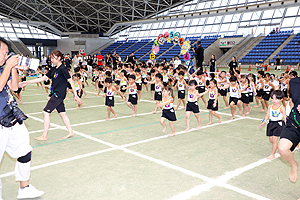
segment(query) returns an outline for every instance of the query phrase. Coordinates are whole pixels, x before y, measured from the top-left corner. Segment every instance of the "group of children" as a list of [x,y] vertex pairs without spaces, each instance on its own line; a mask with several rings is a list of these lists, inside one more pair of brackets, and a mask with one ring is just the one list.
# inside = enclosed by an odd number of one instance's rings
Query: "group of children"
[[[169,121],[172,133],[168,136],[175,136],[175,127],[173,122],[177,120],[175,111],[182,108],[186,111],[186,131],[190,130],[190,117],[193,112],[197,120],[197,129],[201,129],[201,119],[199,115],[199,100],[201,99],[209,113],[209,121],[207,125],[212,125],[212,116],[217,117],[220,124],[223,118],[217,113],[218,109],[218,97],[221,96],[225,105],[225,109],[231,109],[231,120],[235,118],[238,111],[243,118],[250,113],[252,108],[250,103],[256,101],[255,107],[259,107],[259,101],[262,107],[261,111],[267,113],[265,118],[262,123],[261,128],[265,123],[269,117],[269,121],[267,133],[273,145],[272,153],[268,158],[274,158],[277,146],[277,140],[280,135],[281,130],[286,120],[285,107],[289,101],[288,92],[289,79],[298,76],[295,71],[283,73],[280,77],[259,70],[257,74],[242,74],[237,69],[229,73],[224,71],[217,73],[206,73],[197,69],[193,74],[189,73],[187,68],[180,64],[175,70],[173,65],[161,64],[142,63],[137,65],[130,64],[126,65],[100,67],[95,64],[92,68],[91,82],[97,92],[96,97],[103,93],[108,113],[107,121],[111,119],[111,112],[113,115],[112,119],[118,117],[113,108],[115,104],[115,94],[121,95],[120,101],[125,101],[131,111],[132,116],[137,116],[137,104],[141,99],[143,87],[148,93],[150,85],[151,99],[156,101],[153,113],[155,113],[161,108],[162,112],[160,123],[163,127],[163,134],[166,130],[165,120]],[[84,87],[88,83],[87,80],[90,76],[87,70],[82,67],[76,67],[73,74],[71,68],[69,68],[70,75],[74,77],[77,95],[81,98],[84,93],[87,97]],[[175,96],[174,98],[175,89],[177,92],[178,104],[174,105]],[[43,74],[39,68],[36,75]],[[271,97],[273,105],[269,106],[269,101]],[[208,102],[205,98],[204,94],[208,94]],[[48,88],[46,82],[42,87]],[[229,99],[226,98],[229,93]],[[279,105],[281,101],[283,106]],[[80,103],[77,108],[81,107]]]

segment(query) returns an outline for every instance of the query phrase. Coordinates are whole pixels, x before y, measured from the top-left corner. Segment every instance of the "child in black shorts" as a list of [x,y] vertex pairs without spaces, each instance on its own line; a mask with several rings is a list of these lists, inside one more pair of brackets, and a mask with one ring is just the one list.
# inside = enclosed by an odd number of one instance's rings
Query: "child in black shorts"
[[218,88],[219,88],[218,92],[223,98],[223,102],[224,100],[225,105],[224,109],[228,109],[229,107],[228,100],[227,102],[226,96],[227,98],[228,89],[219,89],[222,88],[228,85],[229,83],[229,82],[226,76],[226,72],[225,71],[221,71],[221,73],[219,75]]
[[178,93],[178,103],[175,109],[176,110],[178,109],[181,103],[182,100],[184,106],[184,110],[186,106],[185,97],[185,92],[188,87],[188,85],[184,79],[184,73],[185,72],[181,71],[178,73],[179,79],[176,84],[175,87],[176,89],[177,87]]
[[[80,81],[81,75],[77,73],[75,75],[74,73],[75,84],[77,95],[80,99],[81,98],[83,93],[82,88],[82,84],[81,79]],[[76,107],[76,109],[81,108],[81,106],[83,102],[78,102],[78,107]]]
[[162,82],[163,78],[161,74],[159,73],[158,72],[155,76],[155,80],[156,81],[150,82],[155,84],[155,92],[154,96],[155,96],[154,100],[156,101],[156,106],[154,111],[151,112],[156,113],[158,108],[160,104],[160,101],[162,101],[162,90],[163,84]]
[[128,87],[124,87],[123,89],[129,89],[129,95],[127,103],[127,106],[132,109],[131,115],[132,113],[133,115],[131,116],[137,116],[137,86],[135,82],[135,75],[129,75],[128,79],[129,83]]
[[286,111],[284,106],[280,105],[281,101],[283,100],[284,94],[281,90],[276,90],[271,93],[272,103],[274,104],[269,106],[268,109],[267,113],[260,126],[261,129],[269,118],[269,122],[267,126],[267,135],[269,139],[272,144],[272,150],[271,155],[266,158],[268,159],[273,159],[275,158],[275,154],[278,146],[277,141],[278,141],[278,137],[280,137],[281,133],[286,122]]

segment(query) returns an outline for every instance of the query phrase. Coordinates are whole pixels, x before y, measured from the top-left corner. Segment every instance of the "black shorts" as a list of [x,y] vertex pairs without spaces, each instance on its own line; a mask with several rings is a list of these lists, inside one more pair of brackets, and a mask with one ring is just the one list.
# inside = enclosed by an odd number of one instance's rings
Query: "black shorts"
[[155,91],[155,84],[151,84],[150,86],[150,90],[153,91]]
[[49,85],[50,83],[49,79],[48,81],[44,81],[44,85]]
[[281,138],[287,139],[292,142],[293,145],[292,146],[290,149],[292,151],[294,150],[299,143],[300,141],[300,130],[295,127],[288,119],[287,122],[286,127],[285,125],[281,133],[280,138],[283,139]]
[[136,83],[137,89],[137,91],[141,91],[142,89],[142,83]]
[[247,93],[242,93],[241,95],[241,99],[240,99],[243,103],[248,104],[249,102],[249,94]]
[[227,96],[228,90],[226,89],[218,89],[219,94],[222,96]]
[[55,95],[52,95],[47,104],[43,110],[44,111],[48,113],[50,113],[55,109],[56,109],[58,113],[63,112],[65,112],[64,99],[59,98],[54,96]]
[[288,97],[287,93],[287,89],[283,89],[284,97],[287,98]]
[[106,96],[105,105],[107,106],[114,107],[114,96]]
[[175,86],[178,81],[177,79],[176,79],[173,85],[174,88]]
[[253,102],[253,92],[250,92],[248,93],[249,97],[249,103]]
[[199,107],[197,102],[188,102],[186,107],[186,111],[190,111],[196,114],[199,113]]
[[270,136],[274,136],[278,137],[280,136],[284,126],[284,122],[281,120],[279,121],[269,121],[268,125],[267,126],[267,133],[266,135],[270,137]]
[[202,93],[205,92],[205,86],[197,86],[196,88],[198,91],[198,93]]
[[127,86],[125,85],[121,85],[120,91],[123,93],[125,93],[127,89],[122,89]]
[[129,102],[133,105],[137,105],[137,94],[129,94],[128,102]]
[[120,85],[120,82],[122,81],[118,80],[115,80],[115,84]]
[[271,91],[264,91],[263,94],[262,98],[267,101],[269,101],[271,93]]
[[72,89],[71,85],[68,81],[67,83],[67,87],[68,89]]
[[92,82],[96,82],[98,79],[98,77],[97,76],[93,76],[91,80]]
[[178,99],[185,99],[185,90],[179,90],[178,93]]
[[229,100],[229,104],[232,102],[234,102],[234,105],[237,105],[237,103],[239,99],[239,98],[234,97],[230,97]]
[[258,91],[257,89],[257,95],[255,96],[259,97],[262,97],[264,92],[263,93],[263,89],[259,89]]
[[142,82],[143,84],[147,84],[147,78],[142,78]]
[[22,82],[26,81],[26,77],[23,77],[22,80]]
[[103,86],[99,80],[98,84],[98,88],[101,88],[102,90]]
[[79,90],[77,90],[77,94],[79,98],[81,98],[83,93],[83,90],[80,90],[80,93]]
[[15,92],[15,93],[19,94],[22,90],[22,88],[18,88],[18,90],[13,92]]
[[154,94],[155,97],[154,100],[158,101],[162,101],[162,92],[161,91],[159,92],[155,92],[155,96]]
[[168,82],[163,82],[163,86],[166,87],[168,84]]
[[218,100],[216,103],[216,107],[213,107],[213,105],[215,101],[216,100],[210,99],[209,98],[207,109],[214,111],[218,111]]
[[176,117],[174,108],[170,108],[172,109],[163,109],[162,111],[162,115],[161,117],[165,118],[170,121],[175,121],[177,120]]

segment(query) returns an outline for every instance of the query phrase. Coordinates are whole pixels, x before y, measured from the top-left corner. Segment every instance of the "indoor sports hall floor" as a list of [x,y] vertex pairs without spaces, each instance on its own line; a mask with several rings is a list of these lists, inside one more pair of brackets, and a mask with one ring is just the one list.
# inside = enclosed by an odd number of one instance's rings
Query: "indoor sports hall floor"
[[[119,116],[115,119],[110,121],[104,121],[107,117],[107,111],[104,105],[104,98],[95,96],[94,87],[90,86],[85,88],[88,93],[88,98],[83,98],[84,102],[82,109],[74,109],[78,105],[71,99],[65,101],[68,115],[76,135],[72,138],[65,140],[60,139],[67,134],[62,121],[57,113],[51,113],[51,125],[47,141],[37,141],[32,138],[42,134],[43,126],[42,110],[46,104],[45,90],[37,88],[35,84],[26,86],[26,91],[22,92],[24,103],[19,106],[30,118],[24,122],[30,133],[31,143],[33,150],[31,179],[30,183],[46,193],[41,199],[46,200],[64,200],[68,199],[77,200],[126,200],[211,199],[229,200],[257,199],[292,200],[300,197],[300,181],[294,184],[290,182],[288,178],[290,167],[283,159],[279,157],[271,161],[264,159],[271,153],[271,144],[266,136],[265,129],[259,130],[260,120],[266,115],[254,107],[249,117],[238,117],[234,120],[230,120],[230,109],[224,110],[224,101],[219,96],[219,112],[223,118],[223,122],[219,125],[217,118],[213,117],[213,125],[207,126],[208,118],[208,112],[200,99],[200,103],[202,126],[201,130],[192,129],[188,132],[184,132],[186,126],[184,110],[175,111],[178,119],[175,124],[177,136],[170,138],[166,136],[171,133],[169,125],[165,134],[161,132],[162,128],[159,122],[161,113],[151,114],[156,102],[150,100],[150,93],[142,92],[142,99],[138,104],[138,117],[130,117],[130,110],[124,102],[120,102],[118,97],[115,98],[115,110]],[[19,183],[14,180],[14,167],[15,160],[5,154],[0,167],[0,174],[3,184],[3,200],[9,200],[16,199]],[[192,115],[191,120],[191,128],[197,127],[196,120]],[[299,151],[295,151],[295,157],[299,162]]]

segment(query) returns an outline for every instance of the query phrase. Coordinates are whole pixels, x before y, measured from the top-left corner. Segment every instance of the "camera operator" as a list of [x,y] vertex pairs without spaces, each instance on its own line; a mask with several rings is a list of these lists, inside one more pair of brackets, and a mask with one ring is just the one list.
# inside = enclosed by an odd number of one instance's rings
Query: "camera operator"
[[[16,103],[11,100],[12,96],[9,90],[15,91],[18,90],[18,83],[19,79],[17,69],[22,67],[18,65],[19,61],[19,57],[17,55],[8,57],[8,43],[4,38],[0,38],[0,104],[0,119],[1,123],[0,128],[0,160],[2,160],[3,155],[5,151],[12,157],[17,159],[15,170],[15,180],[20,182],[20,187],[17,198],[19,199],[28,198],[35,198],[40,196],[44,194],[44,192],[36,190],[34,186],[29,184],[31,161],[31,154],[32,148],[29,143],[29,134],[27,129],[23,122],[21,125],[20,123],[10,124],[12,123],[4,123],[4,121],[8,122],[9,119],[11,119],[11,112],[7,113],[7,107],[10,107],[9,103]],[[2,184],[0,179],[0,199],[2,199]],[[18,110],[24,115],[22,111]],[[15,106],[13,109],[17,109]],[[23,118],[26,119],[27,117]]]
[[30,83],[36,83],[44,81],[48,78],[52,80],[50,97],[46,106],[43,111],[44,119],[44,131],[43,135],[39,137],[35,137],[36,140],[47,140],[47,137],[50,124],[50,114],[55,108],[60,115],[69,133],[67,136],[63,137],[64,140],[70,137],[75,136],[71,127],[70,121],[65,111],[64,100],[66,96],[67,84],[69,82],[72,88],[74,96],[74,100],[81,104],[82,102],[78,96],[74,82],[69,74],[67,67],[62,64],[61,60],[63,56],[61,52],[55,49],[50,55],[51,60],[54,66],[50,68],[47,74],[43,77],[32,80],[23,82],[19,84],[19,87],[24,87]]
[[192,49],[196,55],[197,67],[200,71],[204,71],[203,70],[202,64],[204,59],[204,51],[202,46],[201,45],[201,41],[198,41],[197,43],[197,47],[196,51],[193,47]]

